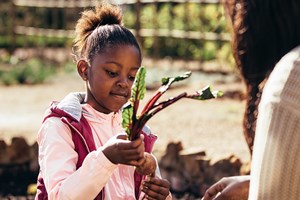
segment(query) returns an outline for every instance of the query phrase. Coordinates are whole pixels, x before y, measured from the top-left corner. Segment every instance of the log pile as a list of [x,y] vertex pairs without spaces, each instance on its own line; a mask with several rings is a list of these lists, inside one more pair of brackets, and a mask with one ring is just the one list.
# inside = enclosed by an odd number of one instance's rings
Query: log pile
[[236,175],[249,174],[248,163],[243,164],[240,159],[233,155],[231,155],[223,159],[221,159],[213,163],[207,156],[205,152],[198,149],[188,149],[184,150],[181,142],[172,142],[167,145],[165,154],[162,157],[159,162],[159,164],[162,176],[170,181],[171,185],[171,191],[174,196],[178,198],[189,199],[198,198],[202,196],[208,187],[223,177],[231,176]]
[[[244,174],[249,173],[249,165],[242,163],[240,159],[233,155],[226,157],[228,158],[221,159],[213,163],[203,150],[195,149],[183,149],[182,142],[170,142],[167,146],[165,153],[159,161],[159,165],[162,177],[168,179],[171,184],[171,191],[175,199],[196,199],[202,196],[208,187],[223,177],[228,176]],[[25,196],[30,195],[27,188],[31,188],[29,184],[35,184],[39,170],[38,161],[38,144],[29,145],[24,138],[16,137],[11,140],[11,144],[7,145],[4,140],[0,140],[0,197],[11,196]]]
[[38,147],[37,143],[32,144],[34,145],[29,145],[24,138],[20,137],[16,137],[11,139],[11,144],[8,146],[4,140],[0,140],[0,196],[6,196],[11,195],[16,196],[23,195],[27,195],[28,185],[36,182],[36,178],[39,170],[37,156],[38,151]]

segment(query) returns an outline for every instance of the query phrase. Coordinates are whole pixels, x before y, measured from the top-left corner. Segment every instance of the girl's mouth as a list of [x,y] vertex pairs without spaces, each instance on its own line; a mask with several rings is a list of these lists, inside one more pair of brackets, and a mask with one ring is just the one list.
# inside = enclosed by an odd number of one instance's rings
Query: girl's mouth
[[126,99],[127,101],[128,97],[128,93],[126,92],[112,92],[111,95],[117,98]]

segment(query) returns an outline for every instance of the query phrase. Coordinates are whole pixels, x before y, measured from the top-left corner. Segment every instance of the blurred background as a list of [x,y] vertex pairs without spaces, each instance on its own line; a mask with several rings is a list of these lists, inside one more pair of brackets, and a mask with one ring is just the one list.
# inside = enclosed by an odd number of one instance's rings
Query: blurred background
[[[176,60],[183,60],[188,62],[195,61],[193,68],[200,70],[205,65],[214,65],[220,69],[232,68],[231,48],[229,43],[230,37],[222,6],[218,0],[136,0],[120,0],[111,2],[121,5],[124,12],[123,22],[136,36],[142,48],[144,56],[147,58],[158,60],[162,59],[175,61]],[[87,0],[1,0],[0,27],[1,40],[0,41],[1,55],[1,62],[9,64],[11,63],[16,64],[27,59],[35,58],[41,62],[59,62],[60,67],[66,65],[71,62],[70,51],[72,45],[74,25],[79,17],[79,13],[85,9],[97,5],[97,1]],[[5,79],[5,84],[11,84],[9,80]],[[53,51],[53,49],[60,49],[61,52]]]
[[[208,84],[224,93],[222,98],[202,103],[182,100],[178,105],[168,108],[148,123],[160,138],[154,149],[154,154],[158,157],[164,176],[170,180],[174,197],[184,199],[199,199],[206,187],[223,175],[241,174],[249,159],[249,155],[242,131],[242,118],[244,110],[244,87],[232,57],[230,41],[230,30],[220,0],[119,0],[109,2],[121,5],[123,12],[123,22],[136,36],[141,46],[143,54],[143,64],[147,69],[147,99],[159,85],[161,77],[176,75],[188,70],[194,73],[188,81],[172,88],[168,95],[175,96],[180,91],[192,91],[200,89]],[[50,101],[62,99],[67,93],[75,91],[84,91],[84,86],[76,72],[76,68],[72,58],[72,48],[75,24],[83,10],[97,5],[100,1],[84,0],[1,0],[0,5],[0,192],[0,199],[22,198],[29,199],[34,196],[36,176],[38,170],[36,137],[44,112]]]

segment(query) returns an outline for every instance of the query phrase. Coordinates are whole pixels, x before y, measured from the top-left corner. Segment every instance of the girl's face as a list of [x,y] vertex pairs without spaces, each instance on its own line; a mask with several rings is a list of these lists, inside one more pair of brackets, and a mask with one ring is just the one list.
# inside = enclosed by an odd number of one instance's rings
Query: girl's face
[[119,45],[109,49],[103,53],[97,54],[92,61],[91,66],[83,67],[88,64],[83,61],[79,61],[77,66],[80,74],[87,84],[87,95],[86,102],[98,111],[106,114],[117,111],[127,102],[131,95],[131,88],[135,78],[135,76],[141,64],[141,56],[139,50],[135,46],[129,45]]

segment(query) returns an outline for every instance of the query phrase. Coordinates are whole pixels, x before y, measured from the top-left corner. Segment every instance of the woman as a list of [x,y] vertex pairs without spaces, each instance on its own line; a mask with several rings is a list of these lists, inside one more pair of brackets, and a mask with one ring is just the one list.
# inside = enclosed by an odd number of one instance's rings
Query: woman
[[[298,89],[300,84],[294,76],[298,74],[299,62],[299,48],[295,48],[300,44],[300,1],[296,0],[267,0],[263,1],[257,0],[240,0],[242,1],[226,2],[225,7],[231,18],[233,27],[233,50],[235,59],[247,86],[248,97],[244,123],[245,132],[245,136],[251,152],[254,146],[251,170],[251,183],[250,176],[241,176],[224,178],[209,188],[204,195],[204,200],[214,199],[218,200],[233,199],[248,199],[249,181],[250,187],[249,199],[296,199],[300,194],[297,190],[298,178],[295,174],[300,163],[295,157],[290,157],[290,152],[296,152],[294,151],[300,144],[300,139],[296,138],[300,130],[293,122],[298,120],[297,110],[299,110],[299,104],[300,100],[298,93]],[[257,128],[255,124],[257,112],[257,106],[260,100],[260,93],[266,80],[272,71],[272,74],[266,83],[259,108],[257,119]],[[287,171],[286,166],[296,166],[291,170]],[[284,141],[291,141],[289,144]],[[256,139],[254,144],[254,135]]]

